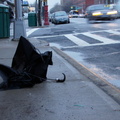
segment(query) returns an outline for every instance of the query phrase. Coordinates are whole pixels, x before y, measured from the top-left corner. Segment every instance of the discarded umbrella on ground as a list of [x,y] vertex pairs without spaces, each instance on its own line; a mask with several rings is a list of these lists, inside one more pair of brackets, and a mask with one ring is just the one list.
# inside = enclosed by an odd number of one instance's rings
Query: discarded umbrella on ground
[[16,50],[15,54],[13,58],[11,67],[0,64],[0,75],[3,79],[3,81],[0,85],[0,89],[13,89],[18,88],[33,87],[35,84],[40,83],[47,80],[54,80],[57,82],[64,82],[66,78],[65,74],[63,73],[62,73],[64,77],[63,79],[49,79],[46,77],[48,65],[53,65],[52,58],[52,51],[47,51],[44,53],[39,53],[33,45],[25,38],[21,36],[19,40],[19,43]]

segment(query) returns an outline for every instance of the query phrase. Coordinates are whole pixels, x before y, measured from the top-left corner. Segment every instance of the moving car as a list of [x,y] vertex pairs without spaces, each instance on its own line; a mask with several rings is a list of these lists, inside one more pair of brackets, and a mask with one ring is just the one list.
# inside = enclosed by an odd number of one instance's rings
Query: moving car
[[114,5],[114,7],[118,12],[118,18],[120,18],[120,1],[118,1],[118,3]]
[[76,18],[80,17],[79,14],[78,10],[71,10],[69,13],[69,18]]
[[63,23],[70,23],[70,21],[69,17],[65,11],[57,11],[56,13],[55,11],[52,19],[52,23],[56,24]]
[[88,21],[95,20],[113,20],[117,18],[118,13],[116,9],[110,7],[110,5],[100,4],[95,4],[97,5],[92,5],[87,8],[86,11],[85,15],[88,20]]
[[85,14],[79,14],[80,19],[81,18],[84,18],[85,16]]

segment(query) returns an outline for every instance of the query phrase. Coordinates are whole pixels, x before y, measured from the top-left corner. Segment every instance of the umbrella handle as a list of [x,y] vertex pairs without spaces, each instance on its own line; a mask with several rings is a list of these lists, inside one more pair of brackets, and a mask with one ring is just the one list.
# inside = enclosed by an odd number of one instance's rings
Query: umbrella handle
[[56,78],[56,82],[64,82],[66,79],[66,75],[63,73],[62,73],[64,77],[65,78],[61,79]]

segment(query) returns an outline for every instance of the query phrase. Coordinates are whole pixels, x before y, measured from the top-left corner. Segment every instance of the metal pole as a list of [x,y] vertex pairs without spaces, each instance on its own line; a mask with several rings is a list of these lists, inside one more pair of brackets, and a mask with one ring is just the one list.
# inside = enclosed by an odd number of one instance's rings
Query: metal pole
[[41,17],[42,16],[41,12],[42,8],[41,9],[42,3],[42,1],[40,0],[38,0],[38,25],[41,26],[42,26],[42,22]]
[[36,0],[35,5],[35,11],[37,15],[37,0]]
[[19,39],[21,36],[26,37],[26,32],[24,23],[22,15],[22,6],[21,2],[22,4],[21,0],[15,0],[15,15],[14,28],[14,33],[13,40],[19,40]]

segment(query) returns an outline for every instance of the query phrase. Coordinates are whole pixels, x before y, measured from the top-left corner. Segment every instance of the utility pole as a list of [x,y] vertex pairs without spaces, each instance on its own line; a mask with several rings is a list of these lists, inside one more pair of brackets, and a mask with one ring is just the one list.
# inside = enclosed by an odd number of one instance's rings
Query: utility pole
[[42,26],[42,17],[41,19],[42,15],[42,11],[41,13],[42,9],[42,0],[38,0],[38,25],[41,26]]
[[48,9],[47,0],[44,0],[44,25],[49,25],[48,14]]
[[26,37],[26,32],[24,22],[22,15],[22,1],[20,0],[15,0],[15,15],[14,28],[14,33],[13,40],[19,40],[19,39],[21,36]]
[[37,0],[36,0],[35,5],[35,11],[37,15],[38,6],[37,5]]

